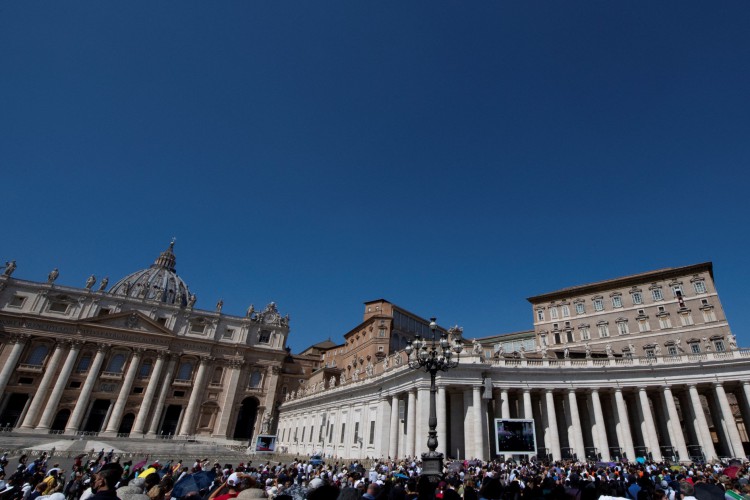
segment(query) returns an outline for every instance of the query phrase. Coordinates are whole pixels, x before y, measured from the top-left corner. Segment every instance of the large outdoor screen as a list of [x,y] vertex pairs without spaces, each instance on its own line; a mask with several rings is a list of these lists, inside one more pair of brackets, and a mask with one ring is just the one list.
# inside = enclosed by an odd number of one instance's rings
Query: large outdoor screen
[[256,442],[256,452],[276,452],[276,435],[258,435]]
[[496,454],[516,454],[535,455],[537,451],[536,446],[534,419],[495,419],[495,430]]

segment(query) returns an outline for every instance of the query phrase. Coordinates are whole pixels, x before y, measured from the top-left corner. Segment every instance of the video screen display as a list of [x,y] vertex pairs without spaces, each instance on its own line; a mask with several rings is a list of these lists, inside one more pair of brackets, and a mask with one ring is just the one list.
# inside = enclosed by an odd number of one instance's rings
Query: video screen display
[[276,436],[272,435],[258,435],[256,443],[256,452],[275,452],[276,444]]
[[536,443],[534,421],[533,419],[495,419],[495,428],[496,454],[536,454],[537,450]]

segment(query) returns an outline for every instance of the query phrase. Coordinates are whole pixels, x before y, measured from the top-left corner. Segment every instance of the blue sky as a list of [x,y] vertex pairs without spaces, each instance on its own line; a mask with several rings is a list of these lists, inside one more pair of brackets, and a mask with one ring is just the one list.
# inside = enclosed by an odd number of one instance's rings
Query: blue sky
[[747,1],[519,2],[396,1],[358,2],[346,1],[0,2],[0,157],[3,215],[0,260],[16,259],[18,278],[42,280],[54,266],[60,269],[59,283],[82,286],[90,273],[114,280],[150,264],[176,235],[177,269],[205,309],[224,298],[224,312],[242,314],[250,302],[260,307],[273,299],[292,319],[291,347],[296,351],[331,336],[335,341],[361,320],[364,301],[383,297],[425,317],[436,315],[442,325],[461,324],[468,338],[531,328],[532,316],[526,297],[568,286],[645,271],[712,260],[722,302],[741,345],[750,345],[747,319],[742,316],[750,280],[747,190],[750,178],[750,5]]

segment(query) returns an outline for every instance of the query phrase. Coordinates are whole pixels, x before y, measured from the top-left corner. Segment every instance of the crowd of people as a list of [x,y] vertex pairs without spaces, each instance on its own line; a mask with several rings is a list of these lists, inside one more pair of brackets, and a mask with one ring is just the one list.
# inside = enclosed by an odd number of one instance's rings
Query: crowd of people
[[83,454],[76,457],[71,471],[65,471],[46,453],[32,459],[24,455],[19,458],[17,466],[10,465],[7,456],[0,458],[0,500],[221,500],[263,498],[279,500],[376,500],[598,500],[750,500],[750,464],[737,461],[728,463],[680,465],[649,463],[603,463],[571,461],[549,463],[532,461],[446,461],[443,478],[434,481],[422,474],[419,460],[380,460],[367,467],[360,463],[330,460],[322,465],[301,457],[285,464],[271,461],[239,463],[235,466],[198,458],[190,464],[177,461],[146,460],[133,464],[103,450],[97,454]]

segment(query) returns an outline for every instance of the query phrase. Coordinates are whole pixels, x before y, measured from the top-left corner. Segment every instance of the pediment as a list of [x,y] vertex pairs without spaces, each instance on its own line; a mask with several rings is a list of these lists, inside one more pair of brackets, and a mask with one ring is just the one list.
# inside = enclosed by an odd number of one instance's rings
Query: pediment
[[91,326],[96,326],[109,329],[115,329],[124,330],[141,333],[175,336],[174,333],[163,325],[155,321],[149,317],[138,311],[125,311],[89,319],[86,323]]

